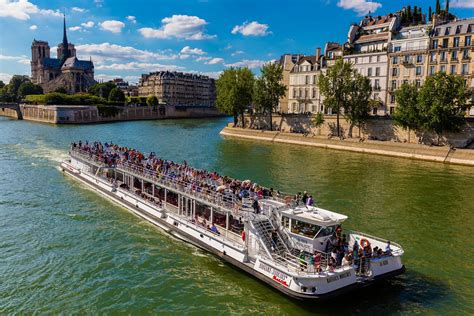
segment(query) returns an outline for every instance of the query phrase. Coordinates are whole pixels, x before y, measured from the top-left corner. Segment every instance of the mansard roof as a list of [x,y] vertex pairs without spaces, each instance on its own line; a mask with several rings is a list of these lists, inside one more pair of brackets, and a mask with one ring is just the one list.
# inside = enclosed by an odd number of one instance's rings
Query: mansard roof
[[41,65],[47,68],[51,68],[53,69],[60,70],[61,66],[61,62],[59,59],[51,58],[44,58],[40,60]]

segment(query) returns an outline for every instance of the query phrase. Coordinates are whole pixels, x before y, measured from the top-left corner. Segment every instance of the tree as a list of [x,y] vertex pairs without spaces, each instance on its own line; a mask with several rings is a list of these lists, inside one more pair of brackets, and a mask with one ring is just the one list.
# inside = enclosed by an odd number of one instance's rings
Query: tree
[[105,82],[103,83],[98,83],[94,85],[89,88],[89,93],[93,94],[94,95],[108,99],[111,90],[117,86],[112,82]]
[[18,98],[22,98],[28,95],[34,95],[43,94],[43,90],[41,86],[34,84],[33,83],[29,81],[22,82],[18,89]]
[[441,1],[437,0],[436,3],[435,13],[438,14],[442,13],[441,12],[441,9],[440,2]]
[[280,98],[286,94],[286,86],[282,83],[283,75],[283,67],[279,64],[274,62],[270,62],[263,65],[260,70],[262,74],[256,79],[254,87],[254,104],[265,113],[265,112],[269,114],[270,124],[270,130],[273,130],[272,114],[276,109],[279,103]]
[[437,145],[441,135],[446,132],[458,132],[465,123],[465,114],[469,107],[467,102],[471,95],[469,90],[463,77],[455,75],[449,75],[445,73],[438,73],[435,75],[427,78],[424,84],[420,90],[418,100],[423,129],[437,134]]
[[319,128],[323,125],[325,121],[323,113],[319,112],[318,112],[311,121],[311,126],[315,128]]
[[5,87],[7,87],[7,91],[13,98],[17,99],[18,95],[18,90],[21,84],[25,82],[30,82],[30,80],[28,76],[22,75],[14,75],[10,80],[9,84]]
[[321,95],[324,96],[324,102],[325,107],[331,109],[334,114],[335,111],[337,118],[336,117],[337,126],[337,136],[340,137],[340,123],[339,121],[341,110],[347,106],[348,94],[349,86],[350,88],[353,73],[352,64],[348,62],[344,62],[342,59],[338,59],[333,66],[329,68],[326,75],[322,74],[319,78],[318,85]]
[[108,100],[114,102],[122,102],[122,104],[125,100],[125,95],[121,89],[117,87],[115,87],[110,91]]
[[147,105],[151,107],[155,107],[159,105],[159,101],[157,97],[153,95],[152,95],[148,97],[147,96],[146,103]]
[[232,67],[225,70],[219,77],[216,83],[216,106],[223,112],[229,115],[233,115],[234,121],[234,126],[236,126],[238,122],[238,115],[241,114],[242,127],[245,127],[244,112],[252,102],[253,93],[254,77],[253,73],[247,68],[234,68]]
[[394,124],[408,130],[408,142],[410,142],[410,130],[420,130],[422,121],[421,119],[419,106],[418,101],[419,94],[418,87],[414,84],[410,84],[404,83],[395,93],[397,106],[394,113],[392,117]]
[[65,94],[67,94],[67,91],[65,87],[61,86],[54,90],[54,92]]
[[446,5],[445,10],[447,14],[449,11],[449,0],[446,0]]
[[429,19],[428,19],[431,23],[432,17],[432,9],[430,5],[429,8],[429,14],[428,12]]
[[1,80],[0,81],[0,89],[4,87],[5,87],[5,83]]
[[344,109],[344,114],[347,119],[351,124],[351,125],[356,124],[359,130],[359,139],[360,137],[361,125],[367,121],[370,116],[369,112],[372,105],[373,101],[370,100],[372,92],[372,88],[370,79],[358,73],[354,73],[353,78],[349,85],[348,92],[348,100],[347,104]]

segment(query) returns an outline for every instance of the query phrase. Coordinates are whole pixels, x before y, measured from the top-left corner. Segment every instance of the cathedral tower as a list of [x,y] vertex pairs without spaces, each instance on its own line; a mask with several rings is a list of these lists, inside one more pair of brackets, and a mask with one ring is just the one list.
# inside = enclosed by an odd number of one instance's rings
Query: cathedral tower
[[40,73],[40,67],[41,61],[46,58],[50,58],[50,47],[48,43],[49,42],[34,40],[31,47],[32,56],[31,63],[31,76],[32,82],[37,84],[41,82]]
[[[58,45],[57,52],[57,58],[61,60],[61,64],[64,63],[64,62],[67,58],[76,56],[76,51],[74,45],[68,42],[66,28],[65,16],[64,18],[63,23],[63,38],[62,42]],[[67,49],[64,48],[66,47]]]

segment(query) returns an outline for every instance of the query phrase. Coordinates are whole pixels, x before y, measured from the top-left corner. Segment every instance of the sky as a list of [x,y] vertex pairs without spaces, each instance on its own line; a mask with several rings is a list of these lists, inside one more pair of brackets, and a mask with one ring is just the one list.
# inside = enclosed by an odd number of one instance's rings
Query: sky
[[[96,80],[109,80],[118,76],[130,82],[137,82],[141,74],[163,70],[171,70],[200,73],[215,77],[225,68],[231,66],[247,66],[257,73],[263,63],[279,58],[283,53],[296,53],[313,55],[317,47],[324,48],[326,41],[345,42],[350,24],[359,21],[365,14],[381,15],[399,10],[406,5],[422,7],[424,13],[428,13],[428,5],[435,6],[435,0],[240,0],[71,0],[67,1],[49,0],[0,0],[0,79],[7,83],[13,74],[30,75],[31,44],[33,39],[49,41],[52,57],[56,57],[56,47],[62,40],[63,12],[66,16],[68,40],[76,46],[78,58],[87,60],[91,58],[94,63]],[[474,0],[450,0],[451,12],[462,18],[474,17]]]

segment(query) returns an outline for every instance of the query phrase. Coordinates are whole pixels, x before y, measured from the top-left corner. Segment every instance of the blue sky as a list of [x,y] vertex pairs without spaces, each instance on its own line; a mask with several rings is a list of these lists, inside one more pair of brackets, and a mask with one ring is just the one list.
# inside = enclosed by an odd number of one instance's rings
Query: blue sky
[[[262,63],[277,58],[284,53],[314,54],[315,47],[323,47],[327,41],[345,42],[349,24],[357,21],[370,10],[378,15],[396,11],[405,5],[421,6],[426,14],[430,5],[434,8],[435,0],[271,0],[154,0],[72,0],[68,1],[46,0],[0,0],[0,80],[8,81],[12,74],[30,74],[30,46],[34,38],[48,41],[54,57],[57,45],[62,39],[62,12],[66,13],[69,41],[75,44],[80,58],[94,60],[96,79],[106,80],[119,76],[136,83],[140,74],[164,69],[204,73],[214,76],[228,66],[248,66],[256,72]],[[474,17],[474,0],[451,0],[451,12],[462,18]]]

